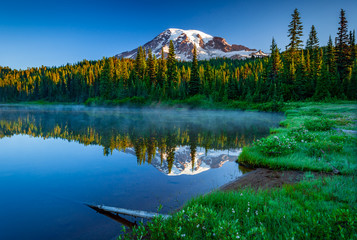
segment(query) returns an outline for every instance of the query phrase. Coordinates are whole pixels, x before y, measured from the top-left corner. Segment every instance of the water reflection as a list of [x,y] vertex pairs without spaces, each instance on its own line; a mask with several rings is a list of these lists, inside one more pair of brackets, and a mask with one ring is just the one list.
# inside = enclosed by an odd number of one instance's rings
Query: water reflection
[[225,162],[236,160],[242,147],[251,143],[254,139],[259,138],[267,134],[269,128],[275,125],[282,116],[278,114],[217,111],[156,110],[148,109],[135,110],[131,109],[99,108],[91,108],[67,106],[59,107],[15,107],[1,106],[0,111],[0,138],[12,136],[18,134],[24,134],[35,137],[47,138],[59,138],[78,142],[85,145],[98,145],[103,147],[103,154],[107,156],[112,154],[115,150],[135,155],[139,165],[146,163],[151,164],[161,172],[168,175],[195,174],[200,173],[212,168],[220,168]]
[[[259,138],[269,133],[269,127],[275,127],[281,119],[281,115],[265,113],[169,110],[165,111],[140,109],[136,110],[108,108],[89,108],[74,106],[55,107],[51,106],[33,107],[0,105],[0,205],[5,207],[0,210],[0,239],[30,239],[79,240],[112,239],[119,233],[121,228],[118,223],[89,209],[83,202],[156,212],[158,205],[163,205],[161,213],[169,213],[180,207],[192,197],[206,193],[242,175],[246,170],[234,162],[244,145],[250,144],[255,138]],[[125,217],[129,221],[136,220]]]

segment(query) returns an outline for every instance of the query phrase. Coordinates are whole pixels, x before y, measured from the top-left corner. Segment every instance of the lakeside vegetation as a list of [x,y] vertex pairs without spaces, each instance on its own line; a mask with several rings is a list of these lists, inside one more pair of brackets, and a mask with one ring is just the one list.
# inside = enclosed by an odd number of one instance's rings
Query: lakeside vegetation
[[107,105],[141,105],[165,102],[169,104],[224,105],[235,106],[241,108],[245,106],[239,101],[251,104],[266,103],[262,110],[280,111],[284,102],[291,101],[314,101],[353,100],[357,99],[357,50],[355,42],[355,31],[349,31],[345,11],[341,9],[339,26],[335,43],[329,38],[327,46],[320,46],[316,28],[312,25],[306,46],[303,50],[301,38],[303,27],[300,14],[296,8],[289,26],[289,36],[290,42],[285,51],[280,51],[274,39],[272,40],[270,57],[240,60],[226,59],[212,59],[198,62],[196,47],[193,48],[193,62],[187,62],[177,61],[174,46],[170,41],[169,54],[162,52],[161,57],[157,59],[152,54],[150,49],[138,48],[136,59],[120,59],[112,57],[96,61],[85,60],[73,65],[68,64],[60,67],[50,67],[30,68],[26,70],[17,70],[6,67],[0,67],[0,102],[33,101],[66,102]]
[[[119,239],[140,239],[144,237],[152,239],[357,239],[357,192],[356,167],[357,139],[355,133],[346,133],[340,130],[357,130],[356,103],[344,104],[314,103],[293,103],[285,111],[288,118],[282,122],[282,127],[271,130],[271,135],[245,148],[239,158],[239,162],[268,167],[274,169],[299,169],[307,171],[303,181],[292,185],[285,185],[281,188],[265,190],[261,189],[255,190],[249,187],[237,189],[233,192],[223,192],[217,191],[191,200],[178,212],[173,214],[171,218],[165,220],[157,218],[150,222],[146,226],[140,225],[131,232],[120,236]],[[335,172],[335,174],[324,174],[316,177],[310,170],[326,173]],[[308,127],[308,131],[298,129]]]
[[287,119],[280,123],[285,128],[271,129],[271,135],[256,142],[253,146],[245,147],[239,159],[241,163],[252,166],[267,167],[277,169],[286,169],[318,171],[330,172],[335,171],[344,174],[352,174],[356,171],[357,165],[355,148],[357,143],[355,135],[344,132],[339,129],[356,130],[356,114],[357,108],[355,104],[327,104],[310,105],[300,104],[301,108],[287,110],[285,113]]

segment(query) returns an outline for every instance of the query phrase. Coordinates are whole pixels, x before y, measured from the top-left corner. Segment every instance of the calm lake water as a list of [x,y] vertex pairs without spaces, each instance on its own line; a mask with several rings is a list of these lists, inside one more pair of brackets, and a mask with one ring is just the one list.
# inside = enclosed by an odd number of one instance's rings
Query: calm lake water
[[281,114],[232,111],[145,110],[111,108],[88,108],[80,106],[16,106],[0,105],[0,239],[113,239],[121,232],[121,224],[87,207],[84,203],[100,204],[138,210],[156,211],[159,205],[163,206],[161,213],[168,213],[183,205],[190,198],[210,191],[239,177],[247,171],[235,162],[243,146],[250,144],[253,140],[267,135],[270,127],[275,127],[282,118]]

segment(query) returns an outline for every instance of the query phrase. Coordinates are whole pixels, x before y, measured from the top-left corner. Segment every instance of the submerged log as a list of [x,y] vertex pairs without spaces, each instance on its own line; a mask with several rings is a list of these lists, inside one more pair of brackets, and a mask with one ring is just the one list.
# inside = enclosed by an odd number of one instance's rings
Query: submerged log
[[150,212],[139,210],[132,210],[114,207],[107,206],[103,205],[96,205],[86,204],[86,205],[95,210],[100,210],[106,212],[120,214],[136,217],[138,217],[148,219],[152,219],[152,218],[160,216],[165,219],[170,217],[170,215],[161,214],[157,213]]
[[99,213],[104,215],[130,228],[132,228],[138,225],[134,222],[132,222],[124,218],[119,216],[118,214],[114,214],[114,213],[102,210],[95,206],[90,205],[86,205],[88,206]]

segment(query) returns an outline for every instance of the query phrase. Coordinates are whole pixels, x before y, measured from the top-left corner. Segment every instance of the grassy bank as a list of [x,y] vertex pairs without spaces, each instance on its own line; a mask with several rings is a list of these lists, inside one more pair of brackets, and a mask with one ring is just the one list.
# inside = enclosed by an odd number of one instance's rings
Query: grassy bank
[[[260,140],[251,146],[245,147],[239,158],[239,162],[252,166],[267,167],[277,169],[288,169],[318,171],[330,172],[337,171],[343,174],[353,174],[356,170],[357,166],[356,151],[356,136],[349,132],[349,130],[355,131],[356,130],[356,105],[352,104],[321,104],[317,105],[301,104],[298,109],[293,103],[294,110],[291,106],[285,106],[290,109],[285,110],[286,119],[279,124],[283,127],[276,129],[271,129],[271,133],[269,137]],[[347,132],[342,132],[347,129]]]
[[170,99],[158,101],[147,98],[139,97],[134,97],[122,99],[114,100],[105,100],[98,98],[91,98],[86,101],[84,105],[91,106],[121,106],[132,107],[171,108],[180,108],[203,109],[236,109],[256,111],[280,111],[285,104],[278,102],[257,103],[242,101],[238,101],[228,100],[219,102],[213,101],[213,100],[202,95],[196,95],[183,100],[170,100]]
[[238,109],[243,110],[256,111],[277,112],[281,111],[284,105],[280,102],[254,103],[253,102],[228,100],[219,102],[213,101],[213,100],[202,95],[195,95],[195,96],[182,100],[172,100],[168,99],[159,101],[148,98],[140,97],[130,97],[122,99],[106,100],[99,98],[90,98],[83,102],[53,102],[45,100],[29,101],[22,101],[2,102],[2,104],[10,104],[33,105],[79,105],[105,107],[122,107],[145,108],[178,108],[216,110],[234,110]]
[[[300,103],[285,104],[286,119],[282,122],[280,128],[272,129],[270,136],[255,142],[253,145],[245,147],[239,159],[242,163],[255,166],[263,166],[275,169],[296,169],[306,171],[304,180],[293,185],[286,185],[281,188],[255,191],[248,187],[232,192],[216,192],[193,199],[185,205],[182,210],[174,214],[167,220],[156,218],[145,227],[141,226],[135,229],[130,234],[119,237],[126,239],[140,239],[144,237],[152,239],[357,239],[357,197],[356,160],[357,146],[356,135],[350,130],[356,130],[356,104]],[[308,171],[334,172],[335,174],[316,177]]]

